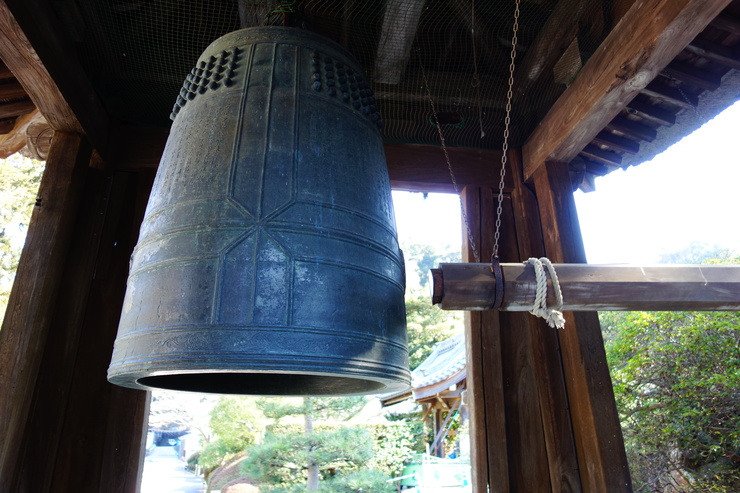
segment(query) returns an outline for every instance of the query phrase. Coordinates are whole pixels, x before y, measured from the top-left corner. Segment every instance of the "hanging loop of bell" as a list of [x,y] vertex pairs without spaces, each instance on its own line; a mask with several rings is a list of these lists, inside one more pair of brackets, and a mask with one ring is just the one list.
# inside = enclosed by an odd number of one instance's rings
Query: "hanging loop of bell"
[[306,31],[282,27],[263,27],[236,31],[217,40],[206,49],[187,78],[173,110],[173,126],[164,151],[133,258],[123,310],[109,372],[111,383],[141,389],[159,388],[205,392],[272,395],[368,394],[406,389],[410,382],[405,330],[403,260],[397,241],[390,188],[380,131],[382,124],[373,95],[358,63],[339,45]]

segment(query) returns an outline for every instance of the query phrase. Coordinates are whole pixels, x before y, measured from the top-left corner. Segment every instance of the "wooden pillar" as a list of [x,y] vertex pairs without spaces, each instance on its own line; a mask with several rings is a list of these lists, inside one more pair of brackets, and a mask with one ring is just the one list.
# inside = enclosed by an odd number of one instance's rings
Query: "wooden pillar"
[[[600,331],[595,313],[567,314],[566,330],[553,330],[542,320],[525,313],[485,311],[466,313],[466,333],[468,344],[468,383],[471,411],[471,452],[474,492],[582,491],[593,493],[631,491],[631,485]],[[501,262],[519,262],[531,257],[547,256],[555,262],[584,262],[584,258],[567,167],[547,168],[546,180],[536,179],[534,190],[523,181],[520,151],[510,151],[508,172],[514,183],[504,191],[500,254]],[[492,249],[498,191],[487,187],[466,187],[463,200],[481,262],[489,261]],[[464,252],[464,261],[475,261],[469,244]]]
[[0,334],[0,434],[3,438],[0,448],[0,491],[15,491],[12,483],[24,438],[33,392],[49,331],[52,324],[53,311],[61,283],[64,261],[68,253],[72,237],[72,228],[78,211],[90,150],[79,135],[59,133],[54,139],[41,183],[26,240]]
[[[473,488],[476,493],[491,492],[551,491],[545,431],[541,407],[539,367],[532,341],[538,337],[535,333],[539,328],[527,313],[507,313],[494,311],[466,312],[467,366],[471,413],[471,459]],[[463,195],[465,209],[482,262],[488,262],[492,253],[497,191],[488,187],[467,187]],[[519,257],[520,243],[515,220],[519,207],[512,198],[512,190],[508,189],[504,195],[500,255],[504,262]],[[465,261],[474,261],[471,246],[467,245],[463,257]]]
[[[565,312],[566,328],[557,332],[561,347],[563,366],[583,490],[587,492],[621,492],[632,491],[628,465],[599,323],[597,312]],[[549,162],[538,167],[533,176],[534,184],[543,226],[543,234],[546,254],[551,261],[559,263],[585,263],[586,259],[577,216],[567,164],[554,162]]]
[[148,401],[148,393],[115,387],[105,380],[123,298],[130,255],[136,240],[153,174],[124,173],[88,168],[89,154],[78,135],[55,133],[40,191],[40,205],[34,212],[0,339],[0,388],[0,426],[5,437],[0,458],[0,490],[23,493],[70,492],[136,492],[140,478]]

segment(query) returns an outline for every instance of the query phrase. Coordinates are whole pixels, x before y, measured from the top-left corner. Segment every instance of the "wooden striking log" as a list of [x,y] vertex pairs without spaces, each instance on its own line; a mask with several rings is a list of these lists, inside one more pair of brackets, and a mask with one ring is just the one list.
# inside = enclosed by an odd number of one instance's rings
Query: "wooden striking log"
[[[647,266],[569,264],[554,264],[564,301],[562,311],[740,311],[740,266],[720,265],[683,265]],[[433,303],[446,310],[490,310],[494,301],[495,280],[489,264],[464,263],[460,264],[440,264],[439,269],[432,269],[433,289]],[[528,311],[535,300],[536,286],[534,266],[525,264],[502,264],[504,289],[501,311]],[[552,284],[548,279],[548,307],[556,304]]]

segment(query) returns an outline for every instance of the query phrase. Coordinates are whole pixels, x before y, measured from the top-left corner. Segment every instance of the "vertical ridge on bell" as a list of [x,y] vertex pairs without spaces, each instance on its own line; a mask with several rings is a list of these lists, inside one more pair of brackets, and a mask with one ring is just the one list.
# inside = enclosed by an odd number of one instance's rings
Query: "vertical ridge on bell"
[[407,387],[410,381],[405,336],[403,262],[397,241],[382,141],[374,121],[331,92],[314,89],[315,75],[333,81],[335,67],[352,67],[353,73],[362,73],[358,63],[338,45],[308,32],[283,27],[247,29],[226,35],[206,49],[199,65],[215,55],[240,52],[240,61],[229,85],[199,93],[177,112],[133,258],[126,302],[108,375],[111,382],[135,388],[160,388],[226,393],[320,395],[390,391]]

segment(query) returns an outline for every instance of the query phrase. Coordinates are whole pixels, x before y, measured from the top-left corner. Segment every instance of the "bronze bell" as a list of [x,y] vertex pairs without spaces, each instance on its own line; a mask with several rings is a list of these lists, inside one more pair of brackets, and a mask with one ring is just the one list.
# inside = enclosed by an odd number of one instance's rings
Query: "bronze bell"
[[358,63],[341,46],[307,31],[281,27],[262,27],[237,31],[219,38],[206,49],[184,83],[173,112],[174,123],[164,151],[132,261],[122,316],[108,375],[111,383],[139,389],[157,388],[204,392],[271,395],[320,395],[392,392],[410,386],[405,330],[404,265],[398,244],[380,129],[382,122],[367,82]]

